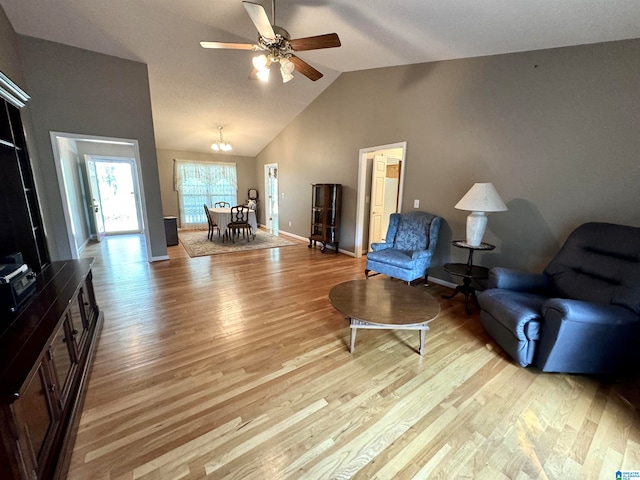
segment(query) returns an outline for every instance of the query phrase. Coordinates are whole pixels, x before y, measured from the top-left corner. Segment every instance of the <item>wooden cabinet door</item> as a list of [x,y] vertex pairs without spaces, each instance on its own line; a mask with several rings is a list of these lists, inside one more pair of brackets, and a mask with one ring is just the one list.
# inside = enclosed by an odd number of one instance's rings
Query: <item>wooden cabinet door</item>
[[51,373],[58,391],[58,398],[61,410],[65,408],[73,381],[78,359],[77,349],[73,332],[73,325],[71,321],[71,316],[69,310],[65,315],[66,318],[57,331],[48,351],[49,360]]
[[75,340],[76,344],[77,357],[76,359],[78,363],[83,357],[87,340],[90,332],[90,324],[87,318],[84,295],[84,290],[80,288],[75,297],[71,302],[67,317],[71,335]]
[[21,391],[18,399],[12,404],[12,408],[18,432],[17,451],[24,478],[40,478],[56,433],[59,415],[55,400],[55,385],[50,378],[46,363],[40,363],[34,375],[27,382]]
[[97,320],[99,312],[99,308],[96,301],[95,294],[92,281],[92,273],[90,270],[88,274],[82,285],[84,305],[84,307],[88,325],[90,326],[94,325]]

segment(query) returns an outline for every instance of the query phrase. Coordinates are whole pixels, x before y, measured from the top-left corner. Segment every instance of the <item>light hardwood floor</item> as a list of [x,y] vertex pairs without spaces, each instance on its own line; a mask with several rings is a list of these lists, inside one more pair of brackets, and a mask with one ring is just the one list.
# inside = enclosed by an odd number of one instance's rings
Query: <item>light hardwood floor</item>
[[615,471],[640,469],[640,425],[636,409],[622,395],[629,386],[575,375],[546,374],[516,366],[490,340],[478,322],[477,310],[466,316],[460,296],[445,301],[439,297],[450,289],[433,284],[427,289],[441,301],[441,316],[431,323],[422,359],[416,352],[420,340],[416,332],[361,330],[353,356],[348,352],[349,322],[328,303],[328,291],[337,283],[363,277],[364,260],[307,249],[306,245],[190,259],[181,246],[169,247],[169,261],[150,264],[140,259],[140,236],[111,237],[86,249],[84,256],[95,255],[94,280],[98,302],[105,311],[105,320],[74,449],[69,479],[384,479],[470,478],[474,479],[585,478],[615,479]]

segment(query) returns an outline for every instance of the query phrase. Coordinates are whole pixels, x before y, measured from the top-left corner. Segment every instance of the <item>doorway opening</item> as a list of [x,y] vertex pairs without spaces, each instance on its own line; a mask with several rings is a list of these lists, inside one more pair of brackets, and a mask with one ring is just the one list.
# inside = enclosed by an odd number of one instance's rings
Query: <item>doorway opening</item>
[[[132,233],[141,233],[142,229],[138,185],[136,178],[135,161],[131,158],[109,158],[85,155],[85,160],[89,182],[90,199],[96,222],[96,230],[97,236]],[[103,233],[97,225],[103,224]]]
[[406,167],[406,141],[398,143],[360,149],[359,154],[359,166],[355,242],[355,257],[360,257],[363,253],[368,251],[371,242],[383,240],[385,234],[388,227],[389,214],[402,211],[403,192]]
[[[121,234],[142,233],[144,240],[147,261],[152,258],[145,200],[138,140],[56,132],[50,132],[50,136],[61,197],[63,201],[63,214],[67,232],[69,249],[72,259],[80,258],[80,254],[91,239],[101,240],[105,234]],[[126,215],[137,219],[137,225],[130,219],[121,222],[109,223],[109,231],[106,223],[102,226],[96,223],[96,212],[101,220],[106,220],[104,209],[108,212],[109,220],[123,220]],[[127,202],[121,199],[113,201],[117,189],[129,196]],[[94,165],[95,184],[90,186],[90,170],[89,163]],[[126,206],[127,215],[121,214],[125,209],[116,208],[114,212],[110,210],[112,206],[121,206],[135,204],[133,208]],[[99,187],[101,176],[112,179],[102,181],[108,187]],[[96,192],[91,191],[95,187]]]
[[277,236],[279,231],[278,194],[278,164],[276,163],[264,165],[265,190],[266,194],[265,225],[269,232],[273,235]]

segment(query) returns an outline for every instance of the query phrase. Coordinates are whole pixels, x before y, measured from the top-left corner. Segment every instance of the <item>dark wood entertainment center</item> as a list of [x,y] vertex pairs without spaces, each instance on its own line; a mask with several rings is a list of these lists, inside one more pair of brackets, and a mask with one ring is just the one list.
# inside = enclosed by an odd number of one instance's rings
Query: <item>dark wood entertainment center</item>
[[[19,109],[29,97],[0,72],[0,166],[2,174],[0,193],[0,258],[21,258],[36,274],[35,291],[19,305],[0,305],[0,479],[62,479],[66,477],[92,363],[103,320],[103,313],[97,304],[93,288],[92,259],[73,260],[50,262],[34,178]],[[8,276],[3,278],[4,282],[12,281]]]
[[38,275],[36,291],[33,296],[0,331],[0,434],[1,438],[0,457],[0,479],[37,479],[64,478],[67,471],[87,384],[89,373],[103,320],[103,314],[96,301],[92,281],[92,258],[52,263]]

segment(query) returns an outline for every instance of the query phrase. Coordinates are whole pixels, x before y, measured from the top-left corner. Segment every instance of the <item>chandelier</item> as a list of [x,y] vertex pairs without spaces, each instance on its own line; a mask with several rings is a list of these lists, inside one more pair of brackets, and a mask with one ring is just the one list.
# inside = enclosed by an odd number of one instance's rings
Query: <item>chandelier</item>
[[229,144],[224,142],[222,132],[223,127],[219,125],[218,130],[219,128],[219,140],[218,140],[211,145],[211,149],[215,151],[228,151],[232,150],[232,146]]

